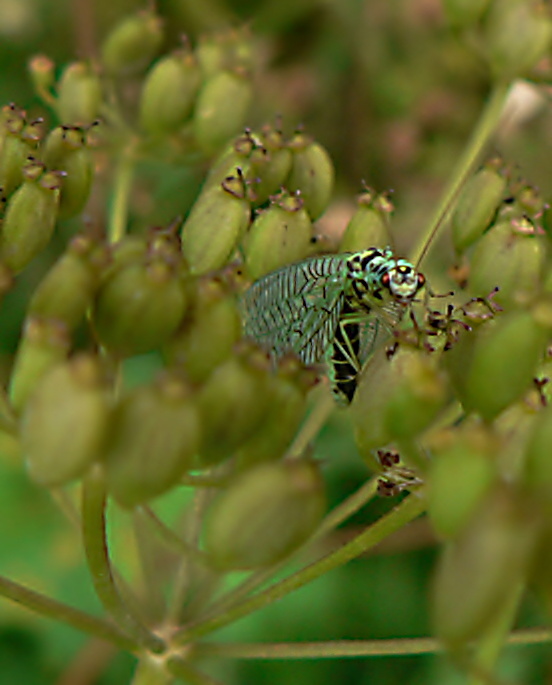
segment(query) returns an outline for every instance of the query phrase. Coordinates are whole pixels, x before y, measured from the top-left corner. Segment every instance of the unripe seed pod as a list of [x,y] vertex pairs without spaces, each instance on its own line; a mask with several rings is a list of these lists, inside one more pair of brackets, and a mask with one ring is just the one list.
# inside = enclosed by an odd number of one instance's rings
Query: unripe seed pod
[[299,191],[305,202],[305,206],[312,220],[316,220],[325,210],[329,204],[333,190],[334,180],[334,169],[330,156],[323,146],[314,141],[310,137],[303,134],[297,134],[289,144],[293,154],[292,167],[287,182],[287,188],[291,191]]
[[281,458],[292,441],[304,418],[307,404],[306,397],[311,385],[312,377],[302,376],[300,368],[292,368],[299,363],[296,359],[288,359],[280,363],[276,374],[270,383],[270,406],[263,420],[253,435],[240,446],[236,455],[239,468],[245,469],[262,462],[272,461]]
[[234,135],[244,127],[246,119],[253,97],[253,88],[250,80],[245,74],[232,71],[220,71],[212,76],[208,77],[201,88],[198,96],[194,114],[194,131],[197,143],[202,151],[207,155],[211,155],[215,153]]
[[544,236],[536,235],[534,228],[526,219],[509,221],[505,220],[495,224],[481,239],[476,246],[472,257],[469,281],[471,290],[478,295],[486,295],[498,286],[499,290],[494,299],[500,305],[506,307],[518,304],[539,291],[546,259],[546,243]]
[[456,388],[466,411],[475,411],[488,421],[492,420],[511,403],[520,397],[529,387],[540,359],[545,351],[548,333],[535,319],[534,313],[529,310],[515,310],[489,322],[478,330],[471,351],[468,347],[456,346],[446,355],[463,370],[456,378]]
[[247,196],[247,190],[243,177],[228,177],[222,184],[207,188],[199,195],[182,227],[181,237],[183,253],[192,273],[198,275],[221,268],[231,256],[241,236],[245,231],[250,221],[250,203]]
[[145,10],[123,19],[108,35],[101,46],[101,58],[103,66],[108,74],[114,76],[124,76],[138,73],[146,68],[157,52],[161,45],[163,39],[162,20],[153,11]]
[[230,457],[241,444],[253,434],[263,419],[269,407],[270,399],[269,391],[270,381],[269,369],[270,361],[265,353],[244,344],[240,352],[228,358],[213,371],[199,392],[198,401],[202,417],[203,433],[203,441],[200,451],[200,463],[202,467],[218,463]]
[[55,76],[54,72],[55,66],[54,62],[46,55],[35,55],[29,60],[28,67],[30,77],[36,93],[40,96],[42,93],[50,90],[54,84]]
[[362,372],[351,408],[351,412],[355,428],[357,444],[362,454],[368,455],[372,450],[387,444],[394,439],[413,438],[429,426],[446,404],[448,397],[448,390],[444,375],[438,370],[435,358],[422,350],[400,347],[390,360],[386,359],[384,350],[378,350]]
[[308,539],[320,522],[325,508],[325,499],[319,465],[312,461],[297,460],[286,462],[264,464],[245,472],[215,498],[206,516],[204,530],[204,542],[206,551],[215,567],[222,570],[241,569],[251,569],[268,566],[282,560]]
[[58,117],[63,124],[79,126],[88,126],[94,122],[99,115],[103,97],[101,83],[98,75],[92,65],[86,62],[73,62],[67,66],[63,72],[57,88],[58,93],[57,108]]
[[417,436],[431,424],[448,402],[449,392],[446,376],[438,368],[436,355],[429,354],[424,350],[406,348],[396,353],[397,359],[389,364],[390,381],[392,386],[386,403],[384,419],[392,439],[411,439]]
[[8,394],[11,404],[16,412],[20,412],[23,408],[34,389],[46,372],[65,359],[69,350],[70,342],[66,327],[58,322],[38,319],[29,319],[26,323],[19,345],[11,374]]
[[458,430],[448,429],[433,437],[430,447],[433,458],[428,476],[429,489],[428,500],[428,513],[433,527],[440,536],[448,539],[457,537],[473,518],[475,513],[497,479],[496,459],[502,443],[486,427],[470,422]]
[[42,376],[25,407],[21,425],[21,440],[26,465],[32,480],[45,487],[59,486],[83,475],[88,466],[100,457],[110,417],[108,398],[102,372],[97,359],[88,355],[82,355],[55,366]]
[[259,135],[253,135],[263,145],[253,153],[251,161],[251,168],[249,176],[253,184],[256,205],[264,204],[269,198],[284,187],[291,170],[293,159],[293,154],[285,141],[281,132],[272,126],[265,126]]
[[[196,50],[197,57],[204,78],[210,77],[224,69],[252,69],[257,62],[250,31],[247,27],[239,30],[232,29],[214,34],[210,33],[200,36]],[[230,19],[218,22],[222,24],[230,24]]]
[[451,224],[453,243],[457,252],[462,252],[482,236],[491,223],[503,198],[506,187],[506,179],[501,168],[502,163],[500,159],[492,159],[468,180],[459,197],[451,217]]
[[526,501],[520,501],[516,494],[504,488],[497,490],[484,501],[477,514],[454,542],[448,543],[438,565],[433,588],[433,611],[435,628],[438,636],[451,648],[459,648],[481,637],[495,618],[496,614],[526,576],[534,551],[538,530],[535,518]]
[[393,210],[393,205],[386,194],[377,195],[367,187],[364,192],[357,197],[357,208],[346,228],[339,247],[339,252],[354,252],[364,250],[372,246],[386,247],[392,243],[389,228],[389,217]]
[[119,402],[114,411],[106,448],[106,467],[108,486],[114,496],[123,506],[130,507],[143,503],[173,487],[191,466],[199,444],[201,427],[198,412],[186,385],[177,377],[167,376],[155,384],[137,387]]
[[59,217],[63,219],[77,215],[84,209],[90,193],[93,177],[93,162],[83,130],[64,126],[53,129],[46,139],[42,155],[42,160],[48,168],[63,171],[64,175],[61,180],[59,208]]
[[527,0],[495,0],[492,4],[486,23],[486,34],[483,45],[495,77],[506,80],[522,76],[535,67],[537,63],[550,49],[552,37],[552,22],[550,10],[545,2],[527,2]]
[[46,247],[52,237],[58,212],[59,198],[60,174],[56,172],[45,172],[37,162],[31,161],[25,169],[26,180],[13,194],[8,201],[5,216],[0,233],[0,261],[15,273],[20,272],[38,254]]
[[139,120],[141,128],[148,133],[154,135],[166,135],[181,126],[190,115],[200,84],[201,77],[199,67],[195,58],[191,52],[184,48],[158,61],[148,73],[145,79],[139,105]]
[[483,16],[491,0],[443,0],[443,8],[448,21],[454,28],[466,28],[478,23]]
[[305,208],[302,198],[296,195],[290,195],[284,191],[272,201],[268,209],[259,213],[253,222],[247,235],[244,246],[246,271],[252,280],[256,280],[266,274],[285,265],[305,258],[309,252],[312,229],[311,221]]
[[552,515],[552,462],[551,457],[552,435],[552,406],[548,406],[539,413],[536,418],[531,430],[525,452],[523,481],[533,497],[537,497],[539,503],[544,506],[548,513]]
[[168,363],[183,369],[188,379],[196,383],[204,382],[216,366],[229,357],[235,344],[241,336],[241,321],[236,302],[232,294],[219,279],[204,277],[197,282],[191,305],[191,310],[187,313],[182,329],[173,336],[164,347],[164,355]]
[[238,136],[224,149],[211,166],[203,188],[217,186],[224,182],[227,177],[240,175],[246,178],[250,178],[251,158],[252,154],[258,145],[248,130],[247,130]]
[[110,253],[111,260],[101,274],[101,281],[103,285],[114,276],[113,275],[129,265],[145,263],[148,251],[148,243],[147,238],[143,235],[132,235],[126,235],[118,242],[111,246]]
[[154,256],[142,263],[131,263],[114,272],[112,276],[102,284],[96,298],[92,314],[92,320],[101,341],[109,350],[116,354],[126,356],[143,353],[160,347],[177,329],[183,317],[187,304],[187,292],[180,273],[181,266],[175,254],[172,260],[161,256]]
[[26,134],[27,125],[24,111],[17,108],[13,105],[7,105],[2,108],[2,130],[3,135],[2,146],[0,153],[0,186],[7,197],[24,181],[24,168],[28,159],[35,151],[39,138],[38,130],[35,136]]
[[27,311],[28,315],[42,318],[58,320],[66,325],[69,331],[75,329],[83,319],[87,310],[92,303],[94,295],[99,284],[99,272],[108,255],[89,237],[84,235],[73,238],[66,251],[52,267],[39,284],[32,296]]

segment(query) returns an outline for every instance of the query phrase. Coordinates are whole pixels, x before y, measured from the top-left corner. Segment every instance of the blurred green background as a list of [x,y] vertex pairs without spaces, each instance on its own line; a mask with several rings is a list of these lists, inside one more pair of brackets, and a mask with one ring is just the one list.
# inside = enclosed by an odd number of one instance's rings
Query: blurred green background
[[[335,201],[321,221],[323,231],[343,228],[363,180],[380,190],[392,189],[397,209],[393,225],[397,246],[405,252],[413,245],[474,125],[489,87],[489,76],[477,53],[447,26],[438,0],[161,0],[155,6],[166,21],[166,51],[175,46],[183,33],[194,43],[205,32],[247,25],[255,38],[259,57],[255,83],[257,96],[249,125],[256,126],[281,115],[287,128],[301,124],[327,147],[335,163],[337,178]],[[396,549],[355,561],[261,613],[220,632],[214,637],[233,641],[355,639],[425,636],[429,634],[426,598],[435,553],[422,528],[413,528]],[[6,439],[0,443],[0,573],[83,609],[100,612],[83,565],[79,536],[52,505],[49,496],[28,482],[12,444]],[[57,123],[34,94],[26,73],[28,58],[42,52],[53,59],[58,69],[75,58],[93,58],[104,35],[117,20],[145,4],[129,0],[0,0],[0,103],[16,102],[34,116],[45,116],[51,124]],[[68,629],[4,602],[0,603],[0,684],[106,685],[129,682],[133,658],[116,654]],[[294,662],[215,662],[206,669],[226,683],[353,683],[454,685],[465,681],[443,657],[410,657]],[[533,87],[520,85],[516,112],[498,135],[495,147],[549,198],[552,187],[548,150],[552,141],[552,118],[546,101]],[[132,219],[139,222],[165,222],[174,217],[173,197],[186,206],[192,202],[204,171],[151,162],[141,167],[136,184],[155,182],[158,201],[146,207],[136,199]],[[320,437],[316,454],[325,460],[331,503],[336,504],[365,480],[367,473],[355,451],[346,417],[337,416]],[[53,248],[27,273],[0,308],[0,353],[8,363],[19,336],[25,299],[55,254]],[[509,649],[502,658],[502,673],[513,681],[536,685],[551,680],[550,648],[533,646]],[[382,501],[350,523],[356,527],[373,521],[391,503]],[[123,543],[114,535],[117,560],[132,567],[128,538]],[[539,621],[538,608],[528,603],[522,621],[532,624]],[[62,229],[60,241],[76,227],[70,223]],[[174,494],[164,504],[168,510],[178,505]],[[445,235],[440,249],[451,252]],[[126,524],[121,514],[113,526]]]

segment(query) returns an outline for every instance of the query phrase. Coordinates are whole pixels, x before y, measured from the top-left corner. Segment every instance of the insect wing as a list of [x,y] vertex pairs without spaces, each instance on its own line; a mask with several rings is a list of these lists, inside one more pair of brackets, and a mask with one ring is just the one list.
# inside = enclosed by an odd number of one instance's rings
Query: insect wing
[[245,335],[270,349],[276,359],[289,352],[295,353],[307,364],[319,362],[333,339],[344,302],[346,283],[343,258],[334,256],[312,258],[269,274],[252,285],[244,294],[240,302],[245,325]]

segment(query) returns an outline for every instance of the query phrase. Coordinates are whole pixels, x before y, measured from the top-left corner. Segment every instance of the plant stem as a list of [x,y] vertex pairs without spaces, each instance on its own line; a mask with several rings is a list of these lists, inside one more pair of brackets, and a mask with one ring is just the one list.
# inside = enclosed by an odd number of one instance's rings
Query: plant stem
[[425,510],[426,504],[422,492],[418,491],[406,498],[390,512],[345,545],[290,576],[248,599],[224,613],[197,623],[176,633],[173,640],[173,645],[182,645],[206,635],[266,606],[339,566],[359,556],[388,536],[417,517]]
[[42,616],[62,622],[82,632],[106,641],[126,651],[137,652],[139,647],[137,642],[123,634],[120,630],[103,619],[97,618],[25,587],[19,584],[0,576],[0,596],[17,603],[32,611],[36,612]]
[[121,151],[120,157],[116,168],[114,182],[114,192],[113,203],[110,214],[108,236],[111,243],[116,244],[123,238],[126,232],[128,216],[128,207],[134,171],[135,159],[135,146],[133,142],[129,142]]
[[501,117],[510,88],[512,84],[510,81],[495,83],[477,124],[474,129],[468,143],[459,159],[426,230],[419,240],[416,248],[411,256],[412,263],[418,265],[423,258],[431,242],[443,225],[464,183],[473,171],[483,151],[487,147],[495,132]]
[[166,669],[164,661],[145,656],[139,660],[130,685],[170,685],[174,680],[173,676]]
[[171,657],[167,662],[167,667],[170,673],[177,677],[189,685],[221,685],[218,681],[207,675],[197,670],[188,663],[178,657]]
[[[272,643],[219,643],[205,642],[194,646],[194,655],[200,658],[260,659],[271,660],[338,658],[355,658],[369,656],[392,656],[426,654],[434,654],[442,652],[444,648],[440,642],[434,638],[403,638],[397,639],[363,640],[345,640],[316,642]],[[533,628],[514,632],[505,638],[504,645],[515,646],[549,643],[552,641],[552,632],[547,628]]]
[[146,628],[123,600],[116,586],[109,558],[106,530],[105,512],[106,498],[104,474],[102,468],[98,465],[92,469],[83,481],[82,514],[82,523],[83,539],[87,561],[96,592],[105,609],[122,629],[136,642],[153,653],[159,653],[165,650],[165,643]]

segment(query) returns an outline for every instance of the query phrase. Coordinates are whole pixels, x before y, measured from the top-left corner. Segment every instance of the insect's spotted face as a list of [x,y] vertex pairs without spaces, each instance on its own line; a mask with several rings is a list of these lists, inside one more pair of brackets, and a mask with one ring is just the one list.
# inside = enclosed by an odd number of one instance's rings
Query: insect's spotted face
[[371,248],[363,252],[354,254],[349,258],[347,263],[349,277],[353,284],[353,289],[357,297],[361,300],[370,300],[384,302],[390,300],[405,306],[411,303],[425,282],[424,276],[416,270],[414,266],[405,260],[395,258],[390,248],[383,249]]
[[384,273],[381,279],[382,287],[388,289],[393,299],[399,303],[406,305],[410,303],[425,283],[425,277],[410,264],[402,260],[398,260],[393,267]]

